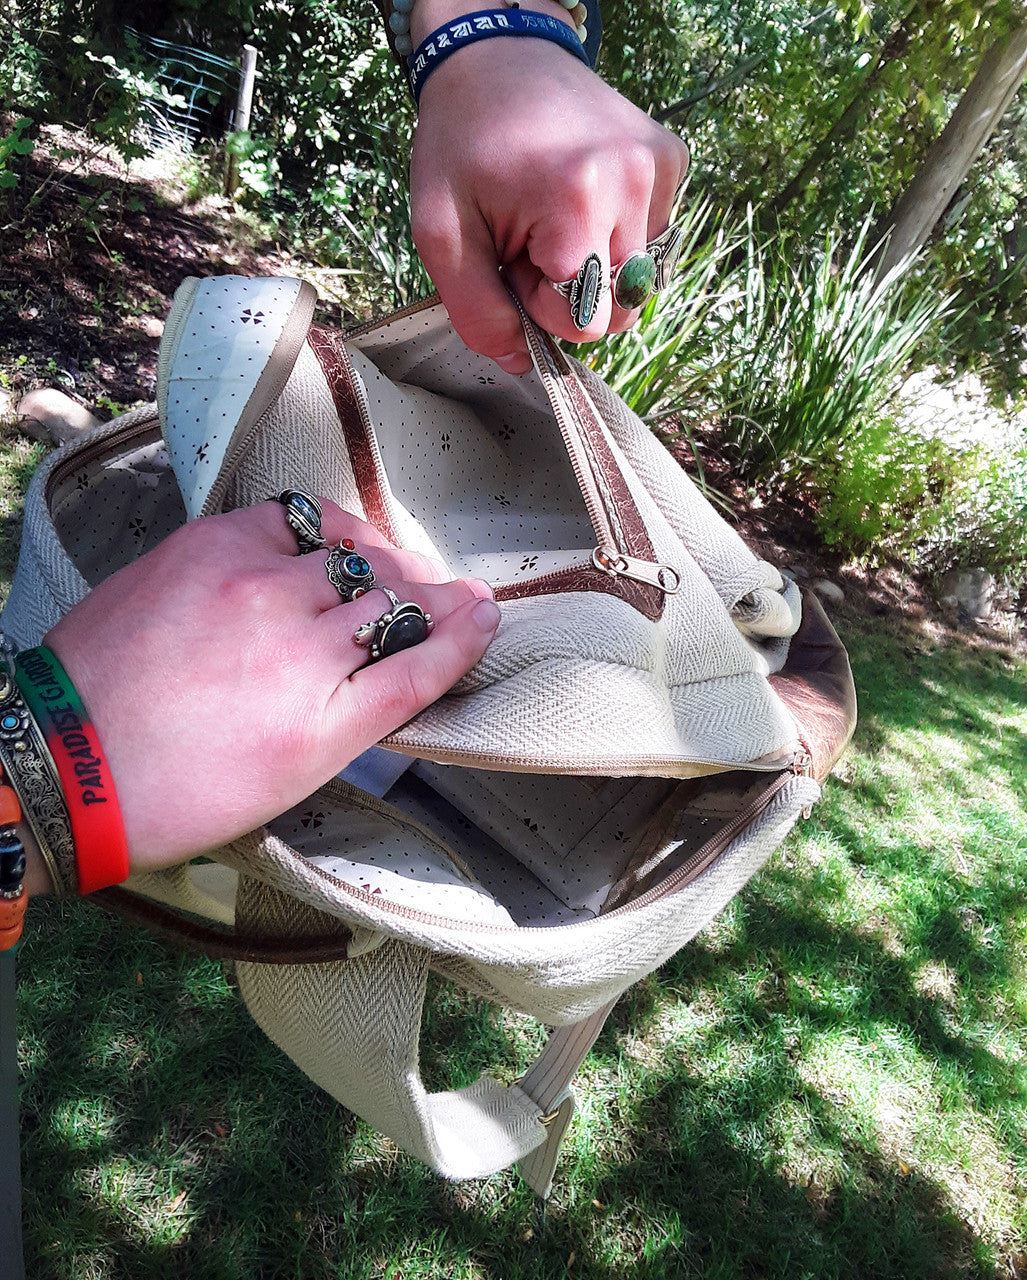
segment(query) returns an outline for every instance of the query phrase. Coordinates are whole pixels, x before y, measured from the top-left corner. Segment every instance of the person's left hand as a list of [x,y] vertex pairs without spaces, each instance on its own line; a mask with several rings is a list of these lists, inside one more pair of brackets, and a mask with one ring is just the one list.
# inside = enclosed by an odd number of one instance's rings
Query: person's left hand
[[598,253],[608,282],[611,268],[666,230],[677,190],[687,170],[688,152],[682,140],[640,111],[566,51],[543,39],[490,39],[464,48],[433,71],[423,89],[411,164],[412,225],[418,250],[461,338],[470,348],[497,361],[507,372],[524,373],[531,366],[517,312],[506,292],[505,279],[541,328],[569,341],[591,340],[631,325],[639,314],[615,307],[608,290],[585,332],[574,328],[568,302],[548,282],[572,280],[588,253]]
[[372,664],[353,638],[356,627],[379,618],[391,605],[380,589],[345,604],[327,577],[324,552],[302,555],[277,501],[189,523],[139,560],[100,584],[44,637],[82,696],[107,757],[122,810],[133,871],[172,864],[232,840],[298,803],[362,752],[442,695],[480,658],[500,618],[488,585],[470,578],[450,582],[441,566],[388,544],[370,526],[323,500],[323,533],[332,544],[349,537],[372,564],[378,581],[430,613],[437,624],[424,642]]

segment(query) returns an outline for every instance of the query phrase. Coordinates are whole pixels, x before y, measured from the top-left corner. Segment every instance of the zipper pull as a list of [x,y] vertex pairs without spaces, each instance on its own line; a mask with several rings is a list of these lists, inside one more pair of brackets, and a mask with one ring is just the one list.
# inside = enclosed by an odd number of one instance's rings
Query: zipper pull
[[678,593],[681,579],[679,574],[671,567],[623,555],[614,548],[607,546],[601,546],[594,549],[592,555],[592,563],[596,569],[611,576],[621,576],[648,585],[656,587],[668,595]]
[[[794,754],[790,767],[790,771],[793,775],[803,777],[813,777],[813,763],[811,754],[806,749],[801,749]],[[807,805],[802,812],[802,818],[808,821],[812,815],[812,805]]]

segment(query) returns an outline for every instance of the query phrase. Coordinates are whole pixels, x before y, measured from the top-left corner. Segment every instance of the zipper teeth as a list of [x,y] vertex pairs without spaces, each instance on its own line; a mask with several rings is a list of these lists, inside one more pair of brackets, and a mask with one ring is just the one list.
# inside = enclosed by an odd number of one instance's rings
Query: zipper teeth
[[[473,750],[454,747],[439,751],[433,750],[430,757],[432,762],[442,764],[474,762],[473,767],[484,769],[495,768],[506,772],[525,773],[553,773],[574,776],[611,776],[608,765],[591,767],[586,764],[571,767],[566,758],[527,758],[522,755],[484,755]],[[685,760],[680,756],[638,756],[624,760],[633,772],[642,769],[653,769],[685,763],[716,772],[739,770],[756,773],[771,773],[795,768],[798,752],[790,751],[770,760],[760,761],[734,761],[695,759]],[[422,744],[413,743],[407,753],[428,760]],[[391,748],[394,744],[402,750],[402,729],[387,739]]]
[[[673,875],[639,897],[600,916],[556,926],[565,929],[584,928],[595,924],[598,918],[608,918],[640,909],[685,887],[712,863],[770,803],[794,774],[784,769],[761,794],[689,857]],[[489,925],[430,914],[385,900],[379,896],[357,888],[321,869],[310,867],[318,874],[344,890],[349,896],[387,915],[436,927],[453,927],[472,933],[507,934],[537,929],[544,932],[555,926]],[[384,815],[406,821],[405,815],[383,804],[380,810]],[[434,843],[438,844],[448,856],[448,846],[432,837]]]
[[657,886],[609,914],[641,908],[675,892],[695,879],[749,825],[766,809],[774,798],[794,775],[787,771],[781,773],[756,799],[720,829],[718,833],[687,858],[678,871]]
[[138,426],[132,428],[126,437],[121,431],[116,432],[56,465],[47,480],[46,487],[46,494],[48,503],[55,487],[63,483],[83,466],[124,443],[125,439],[133,441],[136,437],[156,432],[156,442],[165,447],[160,432],[159,418],[155,410],[151,417],[142,419]]
[[525,327],[527,340],[559,426],[577,482],[584,498],[599,546],[609,545],[620,551],[620,546],[600,490],[595,478],[592,462],[586,451],[579,432],[572,430],[561,395],[549,366],[546,352],[532,325]]

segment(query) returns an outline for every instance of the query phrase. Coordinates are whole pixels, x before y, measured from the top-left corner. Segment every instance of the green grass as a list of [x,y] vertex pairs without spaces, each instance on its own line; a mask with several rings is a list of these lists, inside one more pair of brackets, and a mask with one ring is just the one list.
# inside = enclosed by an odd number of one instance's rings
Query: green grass
[[[193,1280],[548,1280],[552,1277],[732,1280],[1027,1276],[1027,939],[1026,660],[1003,648],[853,611],[838,618],[856,669],[862,715],[856,741],[820,806],[770,866],[696,942],[622,999],[581,1073],[578,1110],[546,1214],[510,1173],[477,1183],[447,1185],[322,1095],[256,1029],[219,964],[178,956],[85,903],[34,902],[19,963],[25,1242],[31,1280],[189,1277]],[[426,1019],[425,1054],[429,1079],[466,1082],[488,1067],[513,1080],[540,1044],[536,1026],[439,985]],[[16,494],[29,469],[24,460],[0,482]]]
[[[579,1277],[950,1277],[1022,1275],[1027,1238],[1027,987],[1025,983],[1025,663],[1002,649],[933,642],[908,629],[855,617],[843,620],[863,701],[858,740],[820,808],[764,874],[689,948],[622,1000],[581,1075],[580,1106],[545,1220],[511,1174],[472,1184],[447,1186],[321,1095],[255,1029],[217,964],[178,957],[84,904],[34,903],[21,969],[26,1244],[32,1277],[341,1277],[363,1280]],[[466,1081],[490,1065],[512,1079],[539,1042],[535,1027],[440,987],[427,1020],[427,1072]]]

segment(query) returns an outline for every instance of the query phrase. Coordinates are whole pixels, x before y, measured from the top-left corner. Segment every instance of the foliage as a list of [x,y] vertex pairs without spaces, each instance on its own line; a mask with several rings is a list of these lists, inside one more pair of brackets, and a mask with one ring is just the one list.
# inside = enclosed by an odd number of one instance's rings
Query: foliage
[[33,140],[26,135],[34,123],[27,117],[18,117],[14,122],[7,134],[0,137],[0,191],[15,187],[19,181],[16,162],[18,158],[31,154],[35,145]]
[[867,243],[869,224],[865,224],[846,253],[838,233],[829,233],[816,253],[809,253],[790,235],[760,236],[751,217],[740,280],[717,336],[723,373],[714,387],[724,440],[741,473],[750,478],[767,478],[778,472],[793,475],[831,454],[865,427],[887,402],[918,345],[947,310],[950,300],[903,289],[904,268],[877,282]]
[[[1027,1239],[1027,930],[1024,919],[1027,811],[1021,765],[1027,734],[1024,657],[1001,649],[936,643],[904,621],[858,611],[835,619],[849,646],[863,713],[854,743],[811,818],[712,926],[620,1002],[579,1075],[577,1106],[543,1221],[531,1194],[509,1174],[448,1187],[309,1082],[257,1029],[219,963],[173,954],[148,935],[79,901],[33,902],[19,960],[25,1234],[29,1274],[36,1280],[97,1276],[139,1280],[189,1275],[201,1280],[302,1276],[304,1280],[548,1280],[569,1275],[581,1280],[798,1280],[1000,1280]],[[542,1043],[538,1027],[438,982],[432,984],[423,1039],[424,1068],[437,1088],[472,1080],[485,1070],[514,1082]]]

